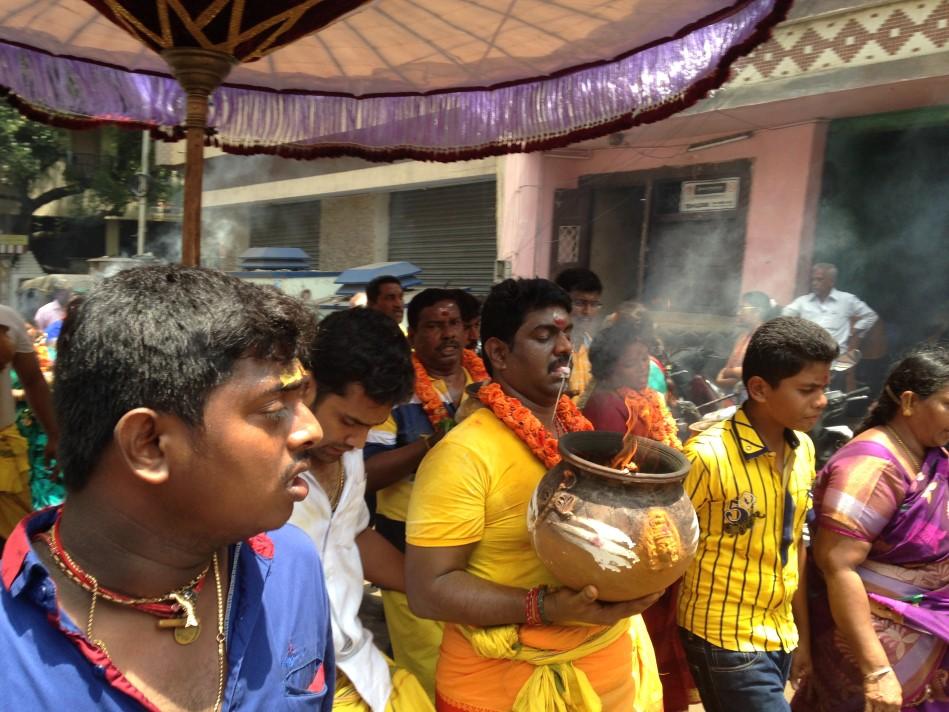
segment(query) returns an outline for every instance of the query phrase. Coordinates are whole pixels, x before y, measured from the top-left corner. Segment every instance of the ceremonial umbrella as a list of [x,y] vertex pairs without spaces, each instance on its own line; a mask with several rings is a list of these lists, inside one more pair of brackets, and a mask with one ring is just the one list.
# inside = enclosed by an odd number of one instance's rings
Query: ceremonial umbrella
[[187,138],[187,150],[182,262],[199,262],[201,185],[204,143],[212,142],[233,153],[268,153],[297,158],[349,155],[375,160],[415,159],[447,161],[558,147],[664,117],[688,105],[725,80],[730,63],[765,39],[771,27],[785,15],[789,0],[256,0],[0,0],[0,84],[16,106],[31,117],[74,129],[108,123],[151,129],[158,136]]

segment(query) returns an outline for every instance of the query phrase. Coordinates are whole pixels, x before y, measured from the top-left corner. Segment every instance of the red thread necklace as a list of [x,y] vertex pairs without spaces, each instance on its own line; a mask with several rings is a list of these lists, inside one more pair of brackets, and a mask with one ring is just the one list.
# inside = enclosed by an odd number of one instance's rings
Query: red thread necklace
[[197,596],[203,588],[210,567],[210,563],[194,578],[182,587],[161,596],[136,598],[101,586],[96,578],[81,568],[63,547],[60,532],[62,510],[60,510],[48,535],[42,535],[52,555],[54,561],[66,577],[96,598],[101,598],[121,606],[127,606],[159,618],[159,628],[173,628],[176,642],[186,645],[196,640],[200,631],[200,622],[195,611]]

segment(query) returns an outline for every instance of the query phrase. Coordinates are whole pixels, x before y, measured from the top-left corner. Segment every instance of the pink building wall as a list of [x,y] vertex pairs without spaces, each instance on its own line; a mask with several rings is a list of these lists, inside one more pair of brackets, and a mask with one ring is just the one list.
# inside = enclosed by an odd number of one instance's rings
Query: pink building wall
[[685,151],[685,144],[714,139],[714,136],[693,136],[648,149],[624,148],[604,148],[593,150],[590,159],[567,159],[535,154],[506,156],[499,167],[499,259],[510,259],[515,276],[549,276],[554,190],[576,188],[580,175],[650,170],[666,166],[684,166],[746,159],[751,161],[751,188],[746,224],[746,244],[742,269],[742,291],[763,290],[784,304],[806,288],[805,276],[813,253],[815,222],[826,136],[826,122],[808,122],[779,129],[754,131],[750,139],[694,152]]

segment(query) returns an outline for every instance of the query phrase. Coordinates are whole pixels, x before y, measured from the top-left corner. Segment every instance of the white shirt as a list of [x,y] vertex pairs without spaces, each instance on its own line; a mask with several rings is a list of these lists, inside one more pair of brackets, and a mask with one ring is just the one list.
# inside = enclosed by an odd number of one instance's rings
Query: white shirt
[[807,294],[797,298],[783,309],[783,315],[800,317],[816,323],[828,331],[842,349],[846,349],[851,333],[851,323],[853,319],[853,331],[861,337],[879,320],[877,314],[865,303],[853,294],[832,289],[826,299],[822,301],[813,293]]
[[[33,353],[35,349],[31,340],[26,330],[23,318],[15,311],[9,307],[0,305],[0,326],[7,326],[7,333],[14,346],[15,353]],[[11,391],[11,365],[9,364],[0,371],[0,429],[6,428],[14,422],[16,417],[15,404]]]
[[310,488],[306,499],[296,504],[290,522],[305,531],[315,543],[321,555],[331,611],[336,665],[347,675],[362,698],[374,712],[384,712],[392,689],[389,669],[386,659],[373,643],[372,634],[364,628],[358,616],[363,594],[364,577],[362,564],[355,538],[369,526],[369,512],[364,499],[366,480],[362,450],[346,452],[342,458],[345,480],[335,512],[331,512],[328,496],[310,472],[302,474]]

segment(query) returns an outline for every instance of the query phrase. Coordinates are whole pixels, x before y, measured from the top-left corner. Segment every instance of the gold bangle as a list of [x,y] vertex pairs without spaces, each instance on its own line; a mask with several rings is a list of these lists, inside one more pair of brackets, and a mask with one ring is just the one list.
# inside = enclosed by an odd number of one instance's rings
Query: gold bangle
[[864,675],[864,682],[876,682],[892,672],[894,672],[891,666],[884,667]]

